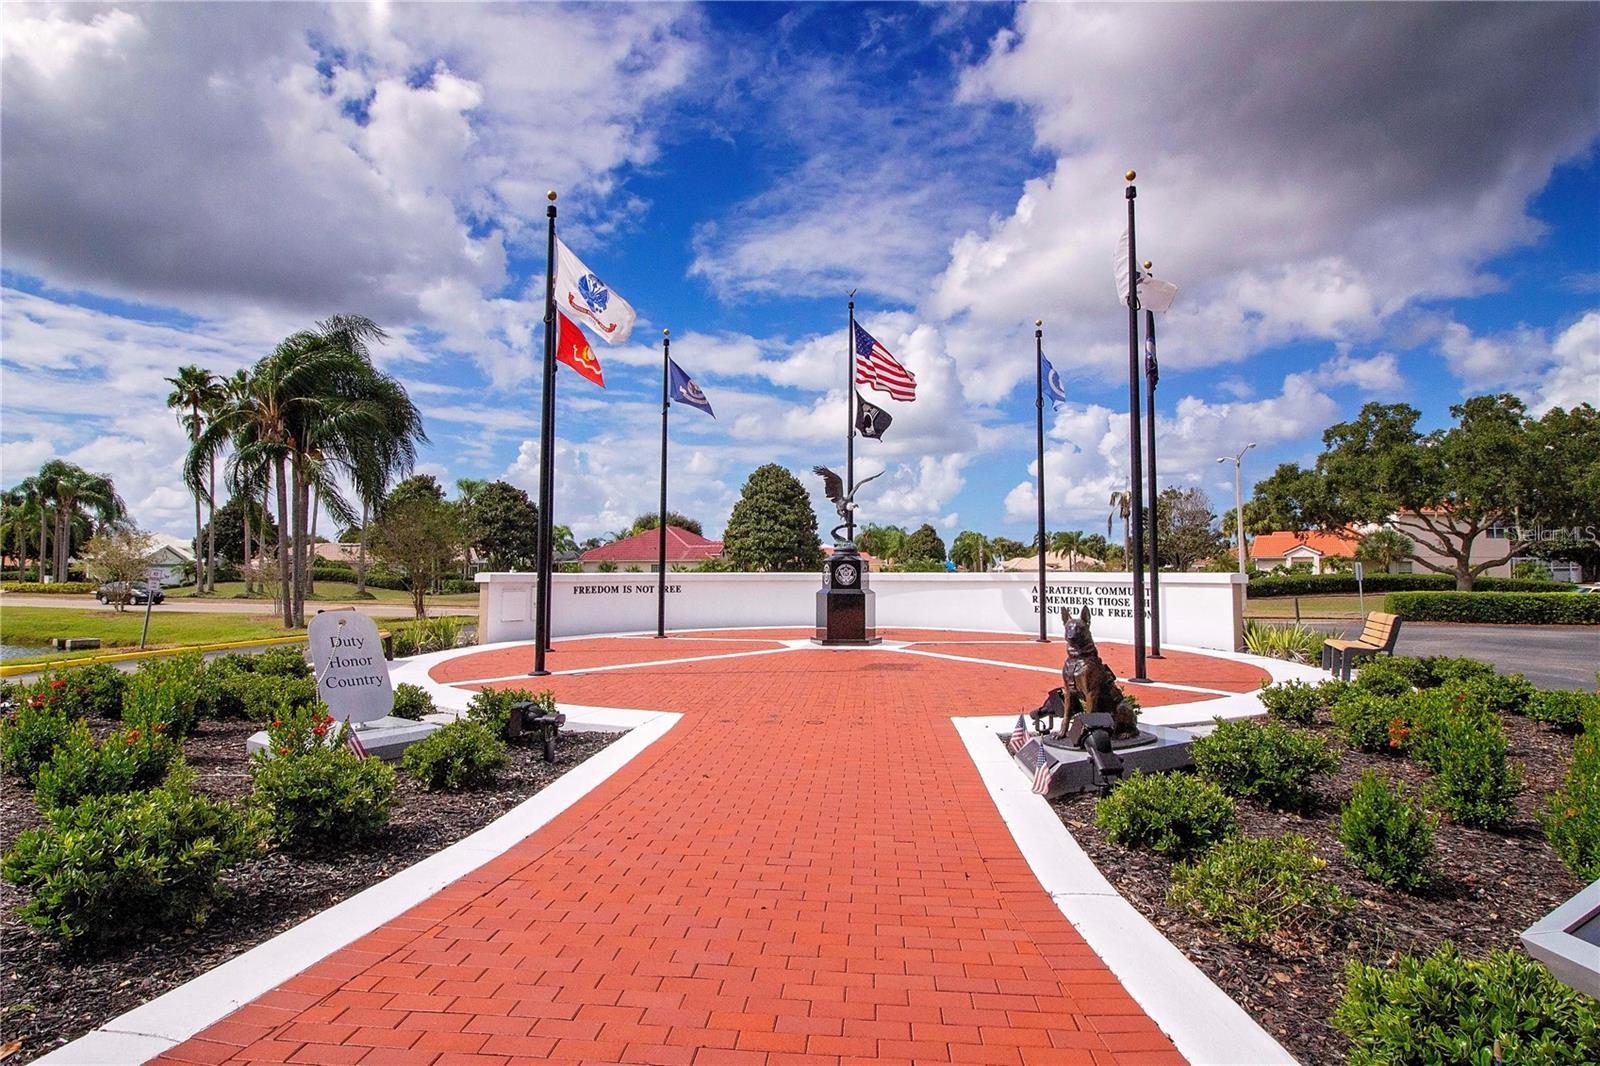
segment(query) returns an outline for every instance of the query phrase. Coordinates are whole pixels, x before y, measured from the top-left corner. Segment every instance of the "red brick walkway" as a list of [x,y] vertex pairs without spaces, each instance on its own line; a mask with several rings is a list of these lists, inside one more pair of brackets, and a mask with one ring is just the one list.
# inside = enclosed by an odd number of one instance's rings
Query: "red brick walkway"
[[[448,1064],[577,1061],[679,1064],[992,1063],[1180,1063],[1182,1059],[1055,907],[1024,863],[948,718],[954,715],[1010,713],[1037,701],[1051,680],[1038,672],[880,651],[807,650],[546,678],[562,702],[680,711],[684,720],[585,799],[497,860],[209,1028],[159,1061]],[[562,642],[550,656],[552,669],[585,669],[664,645],[635,639]],[[451,677],[502,678],[527,668],[525,648],[473,655],[470,671],[452,664]],[[1225,663],[1212,679],[1252,688],[1254,668]],[[724,654],[699,635],[666,643],[691,655]],[[1146,706],[1194,696],[1153,687],[1139,693]]]

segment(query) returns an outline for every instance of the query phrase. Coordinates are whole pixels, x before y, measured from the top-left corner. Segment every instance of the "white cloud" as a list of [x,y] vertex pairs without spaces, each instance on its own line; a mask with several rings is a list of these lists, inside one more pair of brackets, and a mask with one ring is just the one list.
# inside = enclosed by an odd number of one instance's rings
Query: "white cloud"
[[1555,406],[1570,407],[1580,403],[1600,404],[1600,309],[1588,311],[1552,339],[1547,331],[1526,326],[1495,334],[1479,335],[1460,322],[1445,322],[1439,327],[1438,347],[1450,368],[1468,392],[1505,387],[1522,395],[1536,415]]
[[[1121,173],[1132,164],[1139,172],[1139,253],[1183,289],[1162,327],[1162,361],[1175,369],[1237,362],[1266,347],[1299,339],[1362,340],[1374,337],[1392,314],[1419,299],[1469,295],[1499,284],[1480,270],[1489,257],[1532,240],[1540,231],[1525,207],[1556,165],[1594,143],[1600,86],[1589,74],[1597,16],[1582,7],[1402,6],[1127,5],[1109,8],[1028,4],[963,82],[964,99],[1016,102],[1033,115],[1039,146],[1058,157],[1049,173],[1027,183],[1010,213],[959,239],[926,307],[934,314],[1007,327],[1042,315],[1072,366],[1111,375],[1118,365],[1121,312],[1112,286],[1112,257],[1125,217]],[[1574,86],[1560,106],[1549,106],[1551,83]]]

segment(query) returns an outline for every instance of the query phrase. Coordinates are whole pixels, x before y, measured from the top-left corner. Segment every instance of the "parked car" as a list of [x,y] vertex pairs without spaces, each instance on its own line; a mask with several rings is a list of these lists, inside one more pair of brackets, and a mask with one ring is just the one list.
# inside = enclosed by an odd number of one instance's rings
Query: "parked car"
[[[105,604],[118,600],[131,604],[144,605],[152,596],[147,584],[114,581],[103,584],[96,593],[96,598],[100,603]],[[164,602],[165,596],[163,591],[157,587],[153,594],[153,602],[158,605]]]
[[1576,586],[1575,591],[1579,593],[1595,594],[1600,593],[1600,584],[1584,584]]

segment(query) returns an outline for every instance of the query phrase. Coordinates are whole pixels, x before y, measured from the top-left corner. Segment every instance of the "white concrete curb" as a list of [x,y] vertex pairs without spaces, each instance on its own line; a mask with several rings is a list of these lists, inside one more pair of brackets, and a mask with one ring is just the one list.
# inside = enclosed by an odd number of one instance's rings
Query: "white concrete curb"
[[564,812],[665,734],[683,717],[677,713],[595,708],[596,719],[628,733],[482,829],[190,981],[114,1019],[90,1033],[36,1060],[49,1066],[119,1066],[146,1061],[174,1047],[235,1010],[439,892],[444,887],[503,854]]
[[1139,1004],[1193,1066],[1292,1066],[1297,1061],[1233,1000],[1199,970],[1106,880],[1042,797],[1032,794],[1028,779],[1017,768],[997,736],[1008,732],[1015,720],[1009,716],[952,718],[991,796],[1026,861],[1053,901]]

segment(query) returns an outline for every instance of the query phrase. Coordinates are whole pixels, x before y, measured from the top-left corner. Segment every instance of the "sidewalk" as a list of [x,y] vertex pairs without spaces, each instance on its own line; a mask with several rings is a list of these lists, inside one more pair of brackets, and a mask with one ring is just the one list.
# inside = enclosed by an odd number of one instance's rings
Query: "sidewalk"
[[[951,714],[1013,711],[1037,702],[1050,677],[1021,669],[878,651],[790,651],[545,678],[563,703],[673,710],[686,716],[670,733],[555,821],[494,862],[174,1049],[163,1062],[488,1063],[543,1061],[794,1064],[856,1061],[1027,1064],[1180,1063],[1181,1057],[1061,914],[1023,860],[951,723]],[[552,665],[571,652],[576,667],[583,647],[558,645]],[[1252,686],[1252,668],[1240,666],[1232,685]],[[1155,688],[1147,704],[1170,698]]]

